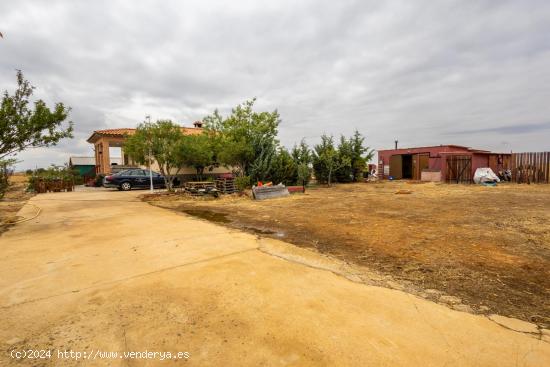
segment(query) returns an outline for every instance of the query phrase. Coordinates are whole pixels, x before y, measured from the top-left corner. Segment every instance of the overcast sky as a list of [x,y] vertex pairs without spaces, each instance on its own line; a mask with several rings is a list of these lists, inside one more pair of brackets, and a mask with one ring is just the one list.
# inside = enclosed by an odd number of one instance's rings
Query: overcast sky
[[547,0],[485,1],[257,1],[0,1],[0,79],[0,89],[13,91],[15,87],[15,69],[20,69],[37,88],[35,96],[51,103],[61,101],[72,107],[71,119],[75,122],[75,138],[54,148],[33,150],[20,154],[19,169],[66,162],[70,155],[93,155],[92,146],[85,141],[93,130],[120,127],[135,127],[148,113],[154,118],[170,119],[187,126],[218,108],[224,114],[247,98],[258,97],[257,109],[278,110],[282,119],[279,135],[281,142],[289,147],[304,137],[311,144],[316,143],[322,133],[350,135],[356,128],[366,136],[368,145],[376,149],[391,148],[396,138],[401,146],[459,144],[500,151],[550,150],[550,4]]

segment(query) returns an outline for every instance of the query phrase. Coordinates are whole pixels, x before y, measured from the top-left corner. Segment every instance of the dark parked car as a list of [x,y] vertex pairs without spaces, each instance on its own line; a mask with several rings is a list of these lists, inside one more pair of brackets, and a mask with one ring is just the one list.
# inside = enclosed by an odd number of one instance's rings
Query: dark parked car
[[[127,191],[135,188],[150,188],[150,183],[149,170],[137,169],[130,169],[113,174],[105,177],[103,181],[103,186],[106,187],[119,188],[117,189]],[[154,188],[161,188],[165,186],[164,176],[156,172],[152,172],[153,184]],[[173,185],[177,186],[178,183],[176,178]]]

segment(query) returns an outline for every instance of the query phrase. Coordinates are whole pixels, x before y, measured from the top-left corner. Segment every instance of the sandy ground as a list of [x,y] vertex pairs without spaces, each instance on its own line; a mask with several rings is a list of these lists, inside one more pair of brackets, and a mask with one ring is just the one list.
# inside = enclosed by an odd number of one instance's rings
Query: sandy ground
[[520,185],[514,184],[485,187],[475,185],[413,184],[406,182],[381,182],[377,184],[338,185],[332,188],[321,188],[275,200],[256,201],[245,198],[227,197],[217,200],[196,200],[179,196],[161,197],[153,204],[189,213],[236,228],[287,241],[378,272],[384,279],[378,284],[407,290],[422,297],[446,304],[458,309],[487,314],[496,313],[536,323],[542,327],[550,328],[550,185]]
[[[41,194],[29,201],[43,210],[37,218],[14,226],[0,237],[0,342],[2,346],[0,366],[44,365],[49,366],[154,366],[161,365],[218,366],[497,366],[550,366],[550,341],[547,334],[528,323],[505,319],[493,321],[484,316],[456,311],[398,290],[366,285],[349,264],[277,240],[260,237],[150,205],[137,199],[140,192],[97,191]],[[189,359],[171,360],[124,358],[99,359],[97,350],[116,352],[189,352]],[[51,359],[11,359],[10,352],[28,350],[53,350]],[[88,353],[86,361],[60,357],[59,351]],[[33,206],[25,206],[19,214],[24,217],[34,214]]]

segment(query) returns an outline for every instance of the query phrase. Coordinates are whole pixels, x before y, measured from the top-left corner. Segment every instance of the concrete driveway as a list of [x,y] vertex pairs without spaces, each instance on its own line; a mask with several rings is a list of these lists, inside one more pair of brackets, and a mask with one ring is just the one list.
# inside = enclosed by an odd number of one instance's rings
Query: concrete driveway
[[[136,199],[141,192],[101,191],[45,194],[32,198],[21,214],[32,217],[39,207],[42,211],[35,219],[19,224],[0,237],[0,342],[2,346],[0,365],[31,365],[148,366],[165,365],[222,366],[550,366],[550,344],[548,338],[537,332],[527,333],[510,330],[484,317],[456,311],[400,291],[364,285],[339,274],[334,261],[278,241],[260,238],[146,204]],[[52,350],[51,358],[16,360],[9,355],[27,350]]]

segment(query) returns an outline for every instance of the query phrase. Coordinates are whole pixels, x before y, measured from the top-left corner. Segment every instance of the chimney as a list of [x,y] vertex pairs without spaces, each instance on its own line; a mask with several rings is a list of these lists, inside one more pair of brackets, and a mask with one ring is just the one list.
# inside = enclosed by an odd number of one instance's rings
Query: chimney
[[202,121],[195,121],[193,124],[195,128],[202,128],[202,124],[203,125]]
[[395,148],[397,151],[398,147],[398,140],[393,141],[395,142]]

